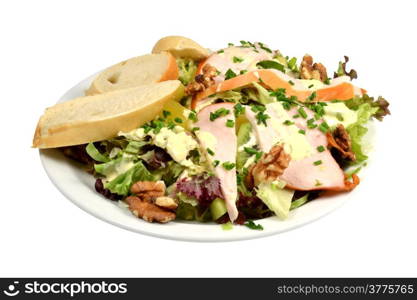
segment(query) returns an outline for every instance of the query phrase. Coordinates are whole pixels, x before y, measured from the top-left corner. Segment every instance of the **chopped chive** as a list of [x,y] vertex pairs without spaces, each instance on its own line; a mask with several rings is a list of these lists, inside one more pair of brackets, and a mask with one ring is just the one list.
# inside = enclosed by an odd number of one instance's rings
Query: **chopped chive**
[[322,183],[320,181],[316,179],[315,182],[316,182],[315,185],[317,187],[322,185]]
[[252,155],[254,155],[258,153],[259,152],[255,149],[251,147],[244,147],[244,151],[249,154]]
[[234,44],[229,42],[228,45],[229,47],[234,46]]
[[164,118],[167,118],[170,114],[171,116],[171,112],[169,111],[163,110],[163,114]]
[[192,129],[192,133],[193,132],[200,130],[200,128],[198,127],[193,127]]
[[235,72],[229,68],[226,72],[225,75],[225,79],[227,80],[233,78],[237,76]]
[[293,118],[299,118],[301,116],[299,114],[295,114],[294,116],[293,114]]
[[315,85],[313,84],[312,84],[308,86],[309,89],[313,87]]
[[266,120],[270,118],[269,115],[265,114],[265,113],[261,111],[259,112],[258,112],[256,116],[257,122],[257,124],[264,124],[264,126],[267,126]]
[[223,108],[219,108],[221,109],[217,109],[215,112],[211,112],[210,115],[210,121],[213,121],[218,118],[224,116],[228,115],[230,112],[230,110]]
[[338,112],[336,115],[337,120],[341,122],[345,121],[344,120],[344,119],[341,113]]
[[251,105],[251,110],[254,112],[264,112],[266,109],[266,107],[262,105]]
[[262,157],[263,153],[262,151],[258,151],[255,155],[255,160],[256,162]]
[[235,168],[235,163],[229,162],[223,162],[222,164],[223,168],[225,168],[227,170],[233,170],[231,169]]
[[214,151],[209,148],[207,148],[207,150],[208,154],[209,154],[213,156],[215,154]]
[[259,42],[258,43],[259,45],[261,49],[262,49],[268,52],[268,53],[272,53],[272,50],[265,46],[263,43]]
[[307,101],[312,101],[316,98],[317,94],[315,91],[312,93],[311,94],[307,99]]
[[325,151],[325,147],[322,145],[321,145],[316,148],[318,152],[324,152]]
[[327,78],[323,81],[324,84],[329,85],[330,84],[330,80],[331,79]]
[[236,63],[240,63],[244,61],[244,59],[236,56],[233,57],[233,62]]
[[301,107],[297,110],[298,112],[301,116],[302,118],[306,119],[307,117],[308,116],[303,107]]
[[219,165],[220,161],[218,160],[216,160],[213,162],[213,166],[216,167]]
[[234,127],[235,122],[234,121],[229,119],[229,120],[226,121],[226,126],[232,128]]
[[307,127],[310,129],[316,128],[317,126],[317,124],[313,123],[316,121],[314,120],[316,119],[312,118],[308,120],[307,121]]
[[306,134],[306,131],[302,129],[301,129],[297,132],[304,135]]
[[288,81],[290,85],[294,85],[294,82],[291,80]]
[[240,75],[242,75],[248,72],[247,70],[240,70]]
[[177,123],[182,123],[183,121],[181,118],[177,117],[173,120]]
[[245,107],[243,106],[239,103],[237,103],[234,107],[234,113],[236,117],[237,117],[245,112]]
[[220,50],[218,50],[217,53],[219,54],[224,53],[224,50],[222,49]]
[[284,73],[285,73],[285,67],[281,64],[275,61],[271,60],[265,60],[257,63],[256,65],[258,68],[269,69],[275,69],[280,71]]
[[196,122],[198,121],[197,114],[195,112],[191,111],[188,116],[188,119],[193,121]]
[[253,220],[249,220],[243,224],[245,225],[245,226],[253,230],[262,230],[264,229],[262,225],[261,224],[257,224],[252,221]]
[[289,126],[289,125],[293,125],[295,123],[289,120],[287,120],[283,122],[283,124]]
[[319,126],[319,130],[323,132],[323,133],[327,133],[329,131],[329,127],[327,123],[325,122],[321,123]]
[[313,163],[316,167],[317,166],[322,164],[322,161],[320,160],[318,160]]

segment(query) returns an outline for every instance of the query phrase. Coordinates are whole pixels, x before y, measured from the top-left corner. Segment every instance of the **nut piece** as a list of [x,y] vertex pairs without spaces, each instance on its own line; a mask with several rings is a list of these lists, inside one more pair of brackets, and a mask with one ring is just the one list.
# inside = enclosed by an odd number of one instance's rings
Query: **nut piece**
[[217,69],[207,64],[203,67],[202,71],[203,73],[195,76],[195,81],[194,81],[187,85],[186,90],[186,94],[192,96],[200,92],[215,84],[214,78],[217,76]]
[[307,54],[303,57],[303,59],[300,66],[300,74],[302,79],[314,79],[323,81],[327,80],[328,76],[327,75],[327,71],[323,64],[319,63],[314,63],[313,65],[313,57]]
[[163,196],[155,199],[154,203],[158,206],[163,208],[171,210],[175,210],[178,206],[178,204],[173,198],[165,196]]
[[275,145],[270,151],[269,153],[263,155],[259,161],[255,164],[250,167],[248,174],[246,178],[246,184],[250,187],[256,186],[263,182],[271,182],[277,179],[284,171],[287,168],[291,158],[284,150],[282,145]]
[[327,133],[327,137],[329,145],[329,148],[333,148],[337,150],[341,155],[344,158],[353,161],[357,160],[356,159],[355,155],[352,151],[351,146],[351,142],[350,137],[346,130],[342,124],[339,124],[335,129],[331,135],[331,133]]
[[173,212],[165,210],[153,204],[142,200],[138,197],[132,196],[128,196],[125,200],[133,214],[142,219],[148,222],[153,222],[166,223],[170,221],[175,219],[176,215]]
[[164,196],[165,192],[165,186],[164,182],[160,181],[156,182],[150,181],[137,181],[139,182],[134,183],[131,188],[131,192],[136,195],[141,199],[145,201],[150,202],[154,199],[161,196]]

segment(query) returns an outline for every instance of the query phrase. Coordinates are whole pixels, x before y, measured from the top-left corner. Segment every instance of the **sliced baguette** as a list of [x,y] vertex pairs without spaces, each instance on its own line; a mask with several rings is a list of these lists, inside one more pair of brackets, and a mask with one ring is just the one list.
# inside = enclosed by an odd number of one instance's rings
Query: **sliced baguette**
[[162,51],[166,51],[172,53],[175,57],[180,58],[190,58],[198,61],[203,59],[209,56],[210,52],[204,48],[194,41],[188,38],[180,36],[168,36],[161,39],[157,42],[153,48],[152,53],[161,53]]
[[171,100],[178,100],[184,95],[184,86],[177,80],[158,83],[154,83],[137,87],[111,92],[99,95],[79,97],[66,102],[60,103],[47,109],[39,121],[36,130],[33,141],[33,147],[40,148],[51,148],[81,144],[103,140],[115,137],[119,131],[130,131],[153,119],[162,109],[166,101]]
[[101,73],[95,78],[90,87],[86,92],[86,95],[94,95],[122,89],[129,88],[145,84],[178,79],[178,69],[175,58],[168,52],[161,52],[157,54],[150,54],[132,58],[112,66]]

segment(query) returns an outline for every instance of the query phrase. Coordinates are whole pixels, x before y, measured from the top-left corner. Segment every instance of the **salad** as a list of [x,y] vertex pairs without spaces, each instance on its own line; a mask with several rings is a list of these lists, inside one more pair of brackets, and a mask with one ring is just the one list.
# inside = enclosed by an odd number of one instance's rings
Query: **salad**
[[341,61],[331,77],[323,64],[315,62],[310,55],[305,55],[300,62],[260,43],[241,41],[239,45],[230,44],[225,48],[213,52],[205,59],[199,62],[189,58],[177,58],[180,80],[185,87],[186,95],[179,101],[168,101],[158,116],[141,127],[128,132],[120,132],[116,138],[79,146],[65,147],[63,152],[86,163],[96,179],[95,190],[107,198],[121,203],[144,221],[166,223],[175,219],[202,222],[216,222],[230,228],[231,224],[243,224],[252,229],[261,230],[262,226],[255,222],[259,219],[274,216],[281,220],[288,218],[290,212],[328,192],[345,193],[357,188],[360,182],[358,173],[368,160],[366,132],[374,119],[381,121],[389,112],[389,104],[383,97],[373,98],[352,82],[357,76],[356,70],[347,70],[348,56]]

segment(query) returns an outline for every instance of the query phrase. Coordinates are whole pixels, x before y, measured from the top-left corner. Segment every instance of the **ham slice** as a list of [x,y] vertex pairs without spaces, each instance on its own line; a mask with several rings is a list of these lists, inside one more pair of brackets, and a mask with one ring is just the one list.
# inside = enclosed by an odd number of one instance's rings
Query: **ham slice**
[[[236,169],[227,170],[221,165],[225,162],[236,163],[237,139],[235,132],[235,126],[227,127],[226,122],[231,119],[234,125],[235,119],[233,108],[234,104],[230,103],[220,103],[207,106],[198,113],[198,120],[194,125],[200,129],[195,132],[202,147],[206,152],[209,163],[213,164],[218,160],[218,165],[214,167],[214,172],[220,181],[222,191],[226,205],[229,217],[232,222],[238,217],[238,211],[236,206],[237,192]],[[210,121],[210,115],[220,109],[229,111],[226,115],[222,115]]]
[[[288,112],[283,109],[281,103],[277,103],[266,104],[266,113],[270,118],[266,120],[266,126],[257,122],[255,113],[248,106],[246,109],[246,116],[255,130],[260,149],[264,152],[269,152],[272,147],[277,143],[283,143],[285,151],[291,155],[291,161],[280,178],[287,183],[287,187],[297,190],[343,190],[345,187],[345,179],[343,171],[334,159],[327,148],[327,136],[317,128],[311,129],[307,128],[307,120],[314,116],[313,112],[304,108],[308,116],[306,119],[300,117],[293,120],[292,116],[298,113],[297,108],[293,108]],[[287,119],[296,123],[293,125],[282,125]],[[323,146],[325,150],[321,152],[316,149],[320,146]],[[298,132],[300,129],[305,131],[305,135]]]
[[266,60],[270,60],[273,58],[273,54],[266,51],[260,47],[256,43],[255,47],[240,47],[232,46],[221,50],[212,54],[202,63],[200,65],[197,73],[201,73],[203,67],[207,64],[216,68],[220,72],[218,76],[215,77],[215,82],[218,83],[224,81],[226,72],[230,69],[236,74],[240,74],[243,70],[247,72],[249,71],[256,70],[257,68],[256,64],[261,61]]

